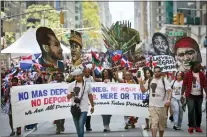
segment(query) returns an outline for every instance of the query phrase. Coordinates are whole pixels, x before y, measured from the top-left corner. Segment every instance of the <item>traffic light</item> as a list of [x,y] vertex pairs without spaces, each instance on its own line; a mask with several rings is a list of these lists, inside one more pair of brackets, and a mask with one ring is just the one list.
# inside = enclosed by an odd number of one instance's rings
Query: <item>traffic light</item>
[[175,14],[173,17],[173,24],[175,25],[179,25],[179,14]]
[[60,15],[60,24],[64,24],[64,14],[61,10]]
[[179,25],[184,25],[184,15],[185,14],[181,13],[179,15]]

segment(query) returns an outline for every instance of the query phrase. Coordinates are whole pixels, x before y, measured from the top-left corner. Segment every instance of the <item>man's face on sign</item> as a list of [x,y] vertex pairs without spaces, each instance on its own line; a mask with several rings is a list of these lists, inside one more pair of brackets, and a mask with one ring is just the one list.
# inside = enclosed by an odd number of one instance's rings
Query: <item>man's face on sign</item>
[[167,45],[167,41],[161,36],[155,36],[154,41],[154,46],[153,44],[155,52],[159,55],[167,55],[168,53],[169,46]]
[[48,50],[49,48],[48,53],[49,55],[50,53],[51,58],[55,60],[62,60],[63,58],[62,51],[63,51],[60,45],[60,43],[56,37],[52,35],[49,35],[49,39],[50,37],[48,44],[49,42]]
[[75,42],[70,42],[71,54],[73,62],[74,61],[78,61],[76,60],[80,59],[81,55],[81,49],[80,45]]
[[197,55],[198,54],[197,51],[196,51],[192,48],[178,48],[176,54],[176,60],[177,60],[179,65],[180,65],[179,67],[183,68],[185,70],[189,69],[190,67],[189,63],[192,61],[196,61],[198,60]]

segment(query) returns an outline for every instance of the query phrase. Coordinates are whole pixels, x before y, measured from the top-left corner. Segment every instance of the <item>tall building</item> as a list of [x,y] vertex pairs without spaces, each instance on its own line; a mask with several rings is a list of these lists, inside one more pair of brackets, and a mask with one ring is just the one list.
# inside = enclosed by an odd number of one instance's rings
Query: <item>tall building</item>
[[112,16],[110,12],[109,6],[109,2],[107,1],[99,1],[98,4],[99,4],[99,8],[100,22],[105,26],[110,27],[112,24]]
[[82,8],[82,2],[78,1],[75,1],[75,28],[82,28],[83,27],[82,12],[83,11]]
[[136,1],[134,3],[134,28],[138,31],[140,32],[141,30],[141,7],[140,9],[141,5],[140,7],[140,2]]
[[147,1],[139,1],[141,2],[135,1],[134,4],[134,16],[135,22],[134,20],[135,28],[136,29],[140,32],[140,36],[142,40],[143,40],[147,39],[148,33],[148,20],[147,16],[148,18],[147,5]]

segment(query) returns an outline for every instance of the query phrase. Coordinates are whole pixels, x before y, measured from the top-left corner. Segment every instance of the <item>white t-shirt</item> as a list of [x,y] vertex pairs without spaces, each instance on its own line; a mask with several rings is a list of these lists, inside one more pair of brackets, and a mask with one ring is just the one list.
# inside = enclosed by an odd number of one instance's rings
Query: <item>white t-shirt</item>
[[[87,82],[85,82],[84,85],[81,83],[77,83],[77,85],[75,80],[74,82],[73,82],[69,84],[69,90],[68,88],[69,95],[71,91],[72,93],[75,86],[80,88],[80,93],[79,91],[78,98],[80,99],[83,92],[83,88],[85,87],[85,88],[82,100],[81,101],[80,106],[81,112],[88,112],[89,107],[88,100],[89,100],[88,95],[93,93],[91,91],[90,84]],[[71,98],[72,105],[73,105],[75,104],[74,99],[74,97]]]
[[201,89],[200,82],[199,73],[193,73],[193,78],[192,85],[192,89],[191,94],[194,95],[201,95]]
[[[169,80],[164,79],[166,91],[166,95],[165,93],[164,86],[162,80],[162,78],[158,79],[153,78],[151,82],[150,83],[150,93],[149,102],[149,106],[158,107],[164,107],[164,105],[167,99],[168,93],[167,95],[167,90],[170,90],[171,89],[170,84],[168,81]],[[146,90],[147,89],[148,89],[148,83],[144,85]],[[165,98],[163,97],[165,96]],[[164,101],[163,99],[164,98]]]
[[84,81],[89,82],[95,82],[92,76],[89,76],[89,78],[83,77]]
[[[183,81],[178,82],[176,79],[175,83],[173,80],[170,85],[171,85],[172,88],[172,84],[173,86],[172,93],[172,97],[178,100],[180,100],[181,96],[181,93]],[[173,84],[174,83],[174,86]]]

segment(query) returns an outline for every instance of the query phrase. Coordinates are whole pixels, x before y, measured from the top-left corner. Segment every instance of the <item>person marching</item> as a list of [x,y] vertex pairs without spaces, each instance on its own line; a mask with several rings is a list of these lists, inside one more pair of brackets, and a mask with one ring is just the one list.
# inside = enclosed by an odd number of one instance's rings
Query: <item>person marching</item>
[[[128,71],[125,71],[124,74],[124,79],[120,79],[118,76],[118,70],[116,73],[116,78],[117,78],[119,83],[124,83],[133,84],[137,83],[133,80],[132,74]],[[130,128],[128,127],[131,126],[131,128],[135,128],[135,124],[137,123],[137,118],[130,116],[124,116],[125,124],[125,129],[126,129]]]
[[173,113],[174,126],[173,127],[174,130],[180,130],[181,128],[183,116],[183,112],[181,100],[180,101],[181,96],[181,92],[183,81],[184,74],[185,73],[177,71],[179,72],[176,73],[176,80],[175,80],[171,82],[172,94],[171,105]]

